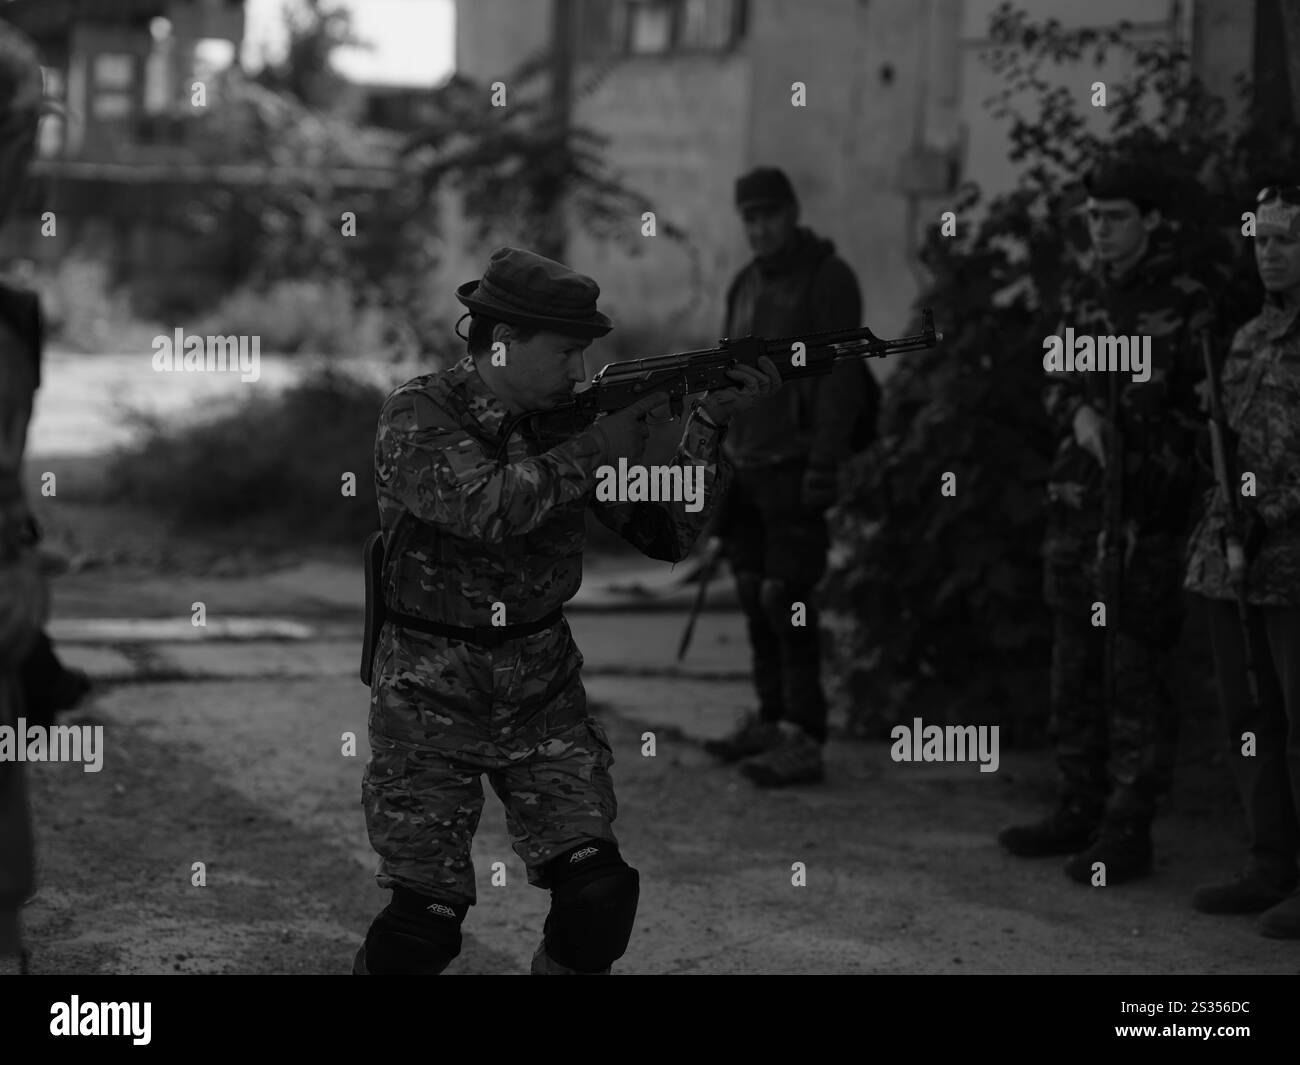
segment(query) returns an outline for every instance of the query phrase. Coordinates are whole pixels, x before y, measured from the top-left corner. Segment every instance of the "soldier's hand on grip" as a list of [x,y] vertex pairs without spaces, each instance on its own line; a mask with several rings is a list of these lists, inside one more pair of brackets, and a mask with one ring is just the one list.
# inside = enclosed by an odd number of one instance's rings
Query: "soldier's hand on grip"
[[623,409],[604,416],[596,422],[594,429],[602,439],[605,459],[611,464],[621,457],[633,462],[640,458],[644,451],[649,432],[646,419],[650,412],[667,403],[667,396],[660,392],[645,397]]
[[708,392],[701,404],[707,416],[720,425],[724,425],[736,414],[753,406],[759,399],[767,397],[781,387],[782,381],[778,369],[770,358],[764,356],[759,359],[759,369],[744,365],[740,365],[727,372],[729,377],[741,386]]

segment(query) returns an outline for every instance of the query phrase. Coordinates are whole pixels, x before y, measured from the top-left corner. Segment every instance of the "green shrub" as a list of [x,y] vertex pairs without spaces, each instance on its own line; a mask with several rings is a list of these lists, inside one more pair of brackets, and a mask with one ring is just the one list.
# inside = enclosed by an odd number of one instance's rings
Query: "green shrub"
[[[241,404],[202,422],[178,428],[145,418],[146,434],[141,445],[116,457],[108,477],[120,499],[148,505],[175,523],[181,532],[241,525],[310,543],[358,544],[378,523],[373,478],[373,449],[378,416],[386,393],[382,387],[358,382],[328,366],[279,394],[256,393]],[[356,474],[356,496],[342,495],[344,473]]]
[[168,331],[157,323],[141,320],[131,308],[129,292],[111,287],[107,262],[73,254],[52,267],[37,268],[31,284],[40,294],[45,322],[47,342],[78,351],[91,353],[110,352],[149,351],[154,337]]
[[194,327],[196,334],[259,335],[262,353],[300,353],[371,357],[390,350],[391,338],[385,333],[385,315],[377,307],[356,307],[352,288],[342,279],[323,281],[300,279],[278,281],[265,288],[244,286],[227,296],[214,310]]

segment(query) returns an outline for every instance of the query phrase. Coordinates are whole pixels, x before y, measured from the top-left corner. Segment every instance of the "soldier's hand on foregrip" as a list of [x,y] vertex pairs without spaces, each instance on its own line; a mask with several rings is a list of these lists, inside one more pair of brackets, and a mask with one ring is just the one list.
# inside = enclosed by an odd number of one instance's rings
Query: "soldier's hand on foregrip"
[[600,437],[606,462],[612,464],[621,457],[633,462],[641,456],[645,448],[649,432],[646,420],[651,411],[667,403],[666,393],[657,392],[643,398],[623,409],[604,416],[593,425],[592,431]]
[[1076,443],[1094,457],[1104,470],[1106,466],[1104,431],[1104,421],[1099,413],[1085,403],[1074,415],[1073,426]]
[[737,382],[738,387],[708,392],[701,404],[706,415],[719,425],[725,425],[735,413],[751,408],[759,399],[767,397],[781,387],[782,381],[778,369],[769,357],[764,356],[759,359],[759,370],[742,364],[726,372],[729,378]]

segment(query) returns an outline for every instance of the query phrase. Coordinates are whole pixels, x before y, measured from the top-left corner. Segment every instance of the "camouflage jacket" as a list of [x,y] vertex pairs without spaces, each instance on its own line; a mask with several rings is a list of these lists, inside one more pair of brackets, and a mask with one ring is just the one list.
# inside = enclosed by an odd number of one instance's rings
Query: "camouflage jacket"
[[[1170,244],[1157,232],[1146,255],[1126,276],[1118,277],[1101,265],[1066,287],[1057,334],[1062,336],[1069,325],[1077,335],[1151,337],[1151,378],[1134,382],[1132,373],[1120,371],[1049,372],[1043,398],[1057,435],[1057,451],[1048,480],[1049,526],[1058,533],[1094,536],[1101,527],[1105,495],[1105,476],[1096,460],[1074,442],[1074,416],[1085,402],[1108,421],[1117,420],[1123,443],[1123,522],[1135,524],[1139,533],[1184,534],[1196,491],[1195,436],[1201,425],[1198,386],[1203,376],[1197,334],[1212,324],[1213,316],[1208,290],[1180,268]],[[1118,397],[1118,411],[1112,411],[1112,389]]]
[[[1300,307],[1286,309],[1271,300],[1260,314],[1237,331],[1222,373],[1222,397],[1226,417],[1237,440],[1234,471],[1237,481],[1246,471],[1256,475],[1256,506],[1267,531],[1246,578],[1248,602],[1259,605],[1300,605]],[[1186,588],[1214,599],[1232,599],[1223,542],[1225,514],[1216,489],[1206,492],[1202,517],[1189,542]]]
[[1195,443],[1201,420],[1197,387],[1203,377],[1197,335],[1213,321],[1208,290],[1181,269],[1171,247],[1156,235],[1146,256],[1125,276],[1118,278],[1102,267],[1077,279],[1064,293],[1057,335],[1072,327],[1076,336],[1151,336],[1150,378],[1140,382],[1124,371],[1049,371],[1043,397],[1059,442],[1049,478],[1050,525],[1058,534],[1094,536],[1102,522],[1106,477],[1094,458],[1076,444],[1072,424],[1080,405],[1088,404],[1109,421],[1113,418],[1111,388],[1118,394],[1118,421],[1124,447],[1123,521],[1136,523],[1138,533],[1184,534],[1189,520],[1196,489]]
[[598,519],[649,557],[675,562],[684,558],[703,529],[731,474],[720,448],[722,434],[691,414],[672,465],[704,467],[704,506],[693,514],[680,502],[596,502],[597,468],[604,463],[598,435],[588,430],[548,449],[536,437],[513,434],[500,464],[492,459],[507,410],[484,383],[468,355],[451,369],[420,376],[399,387],[388,397],[380,415],[375,451],[377,495],[386,551],[384,586],[387,604],[403,613],[461,627],[493,625],[494,603],[505,603],[505,625],[532,622],[571,599],[581,583],[586,508],[591,505]]

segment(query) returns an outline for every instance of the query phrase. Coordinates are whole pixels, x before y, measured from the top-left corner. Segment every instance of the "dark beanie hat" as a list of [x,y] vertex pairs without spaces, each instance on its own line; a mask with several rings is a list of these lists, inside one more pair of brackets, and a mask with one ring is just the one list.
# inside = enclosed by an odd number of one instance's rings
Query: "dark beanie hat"
[[750,206],[764,204],[797,204],[797,199],[792,186],[786,174],[778,168],[770,167],[759,167],[737,179],[735,187],[735,205],[742,210]]
[[1140,166],[1136,162],[1121,158],[1108,158],[1098,162],[1085,176],[1083,186],[1088,196],[1098,199],[1129,199],[1143,212],[1165,208],[1165,195],[1156,175],[1147,167]]

